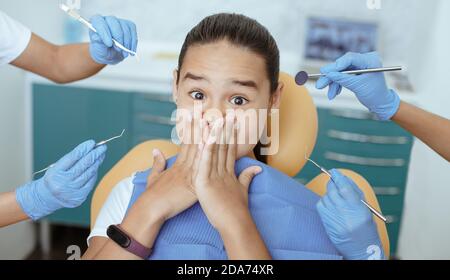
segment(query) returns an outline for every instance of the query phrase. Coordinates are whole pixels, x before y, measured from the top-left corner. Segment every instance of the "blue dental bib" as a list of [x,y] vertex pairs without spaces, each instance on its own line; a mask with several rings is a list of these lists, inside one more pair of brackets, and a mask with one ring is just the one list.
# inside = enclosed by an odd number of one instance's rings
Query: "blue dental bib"
[[[245,156],[236,162],[235,169],[237,175],[248,166],[259,165],[263,171],[254,177],[249,188],[249,208],[254,221],[273,259],[343,259],[329,239],[315,206],[320,197],[292,178],[265,164]],[[198,202],[192,206],[164,223],[154,244],[152,254],[149,259],[227,259],[227,254],[222,240],[217,230],[212,227]],[[128,207],[130,208],[145,190],[150,170],[136,173],[133,182],[134,188]],[[167,160],[167,169],[175,162],[176,156]]]

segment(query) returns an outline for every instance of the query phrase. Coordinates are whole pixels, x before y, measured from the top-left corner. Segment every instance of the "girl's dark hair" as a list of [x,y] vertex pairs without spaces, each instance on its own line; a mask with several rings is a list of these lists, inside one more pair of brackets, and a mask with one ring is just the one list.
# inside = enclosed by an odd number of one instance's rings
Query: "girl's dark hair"
[[274,39],[267,29],[255,20],[243,15],[226,13],[219,13],[205,18],[191,30],[187,35],[181,49],[178,62],[178,71],[182,66],[184,58],[189,47],[193,45],[211,43],[226,39],[229,42],[237,46],[246,48],[258,54],[266,60],[266,69],[270,84],[271,92],[274,92],[278,86],[279,70],[279,51],[276,43]]
[[[279,70],[279,51],[276,43],[274,39],[267,29],[255,20],[243,15],[231,13],[219,13],[205,18],[191,30],[187,35],[181,49],[178,62],[178,71],[180,72],[186,52],[190,46],[204,44],[213,43],[221,40],[225,40],[239,47],[247,48],[264,58],[266,65],[266,73],[270,82],[270,92],[272,93],[278,88]],[[261,143],[258,143],[254,150],[255,155],[258,160],[266,163],[266,158],[260,154]],[[177,75],[177,82],[178,84],[179,75]]]

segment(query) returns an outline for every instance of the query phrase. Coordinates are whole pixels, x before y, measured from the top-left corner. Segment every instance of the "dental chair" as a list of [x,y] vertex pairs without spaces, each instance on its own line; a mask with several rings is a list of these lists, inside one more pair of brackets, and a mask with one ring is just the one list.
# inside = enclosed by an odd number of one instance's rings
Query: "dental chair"
[[[278,153],[267,157],[267,164],[290,176],[294,176],[302,169],[306,162],[305,155],[310,156],[315,145],[318,131],[317,111],[312,99],[305,87],[296,85],[293,77],[285,73],[280,73],[280,80],[284,85],[279,113],[279,146]],[[123,157],[102,179],[94,192],[91,204],[91,229],[94,225],[96,218],[100,210],[114,186],[122,180],[135,172],[151,168],[153,163],[152,150],[157,147],[168,158],[177,154],[180,147],[168,140],[148,140],[136,146]],[[380,212],[379,203],[369,183],[360,175],[350,170],[339,170],[344,174],[352,179],[364,193],[367,202]],[[324,174],[320,174],[306,184],[307,188],[320,196],[326,194],[326,187],[329,177]],[[389,258],[389,241],[386,226],[381,220],[373,216],[387,258]]]

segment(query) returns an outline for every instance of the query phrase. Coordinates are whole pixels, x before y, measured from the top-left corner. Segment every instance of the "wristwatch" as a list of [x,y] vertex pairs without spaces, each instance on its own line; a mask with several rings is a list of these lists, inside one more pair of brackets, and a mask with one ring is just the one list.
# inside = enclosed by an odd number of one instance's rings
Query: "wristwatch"
[[107,230],[107,236],[121,247],[133,254],[143,259],[147,259],[150,256],[152,249],[146,247],[134,239],[122,229],[121,230],[120,225],[110,225]]

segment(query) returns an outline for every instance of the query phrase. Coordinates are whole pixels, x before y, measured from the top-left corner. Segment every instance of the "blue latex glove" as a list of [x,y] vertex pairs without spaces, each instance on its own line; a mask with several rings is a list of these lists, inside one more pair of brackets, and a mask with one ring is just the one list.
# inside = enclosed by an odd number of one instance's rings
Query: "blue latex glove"
[[364,194],[351,179],[343,175],[333,168],[330,172],[334,181],[330,180],[327,185],[327,192],[317,204],[317,209],[330,239],[345,259],[352,260],[384,259],[383,247],[378,234],[377,228],[370,211],[360,200],[364,198]]
[[113,38],[129,50],[136,52],[138,39],[137,34],[136,27],[134,23],[130,21],[110,16],[103,17],[99,15],[95,15],[90,20],[90,22],[97,31],[97,33],[90,30],[89,33],[91,43],[90,44],[90,52],[91,56],[97,63],[104,64],[117,64],[130,55],[116,46],[115,46],[112,40]]
[[358,100],[373,113],[374,113],[379,120],[389,120],[398,110],[400,102],[399,96],[392,90],[387,88],[383,73],[371,73],[356,75],[343,74],[338,72],[345,70],[354,70],[383,67],[379,55],[375,52],[365,54],[355,53],[348,53],[336,60],[336,62],[325,66],[319,71],[327,76],[319,78],[316,84],[316,88],[322,89],[329,85],[328,98],[332,101],[341,91],[343,86],[355,93]]
[[94,149],[95,143],[92,139],[81,144],[62,158],[52,167],[48,170],[42,178],[38,179],[16,189],[16,199],[23,210],[32,220],[36,220],[48,215],[61,208],[73,208],[82,204],[90,193],[96,182],[98,169],[105,157],[106,148],[105,144]]

